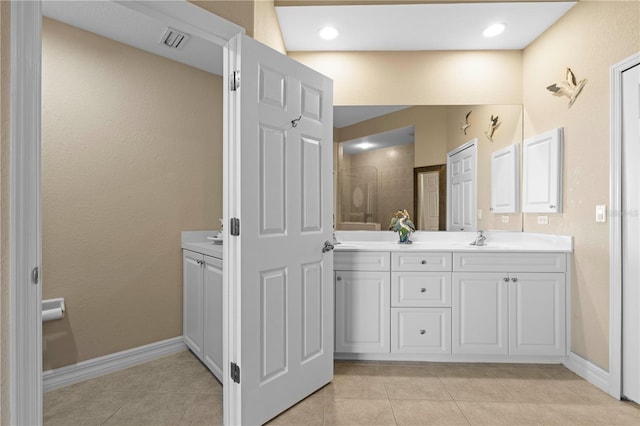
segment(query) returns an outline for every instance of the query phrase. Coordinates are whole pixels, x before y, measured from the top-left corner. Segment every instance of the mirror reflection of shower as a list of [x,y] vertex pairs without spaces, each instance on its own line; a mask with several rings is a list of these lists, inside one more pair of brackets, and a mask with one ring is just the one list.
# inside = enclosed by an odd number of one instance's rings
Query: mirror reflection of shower
[[343,142],[338,147],[338,185],[336,230],[386,230],[392,214],[399,209],[406,209],[413,215],[413,174],[412,169],[414,162],[414,129],[412,125],[390,131]]

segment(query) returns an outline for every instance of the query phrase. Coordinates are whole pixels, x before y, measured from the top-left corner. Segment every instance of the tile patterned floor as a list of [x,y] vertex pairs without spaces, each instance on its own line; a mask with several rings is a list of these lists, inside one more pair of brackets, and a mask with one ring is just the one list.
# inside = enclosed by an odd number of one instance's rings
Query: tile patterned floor
[[[395,363],[377,362],[361,363],[336,361],[334,381],[271,421],[270,425],[582,425],[640,425],[640,408],[635,404],[617,401],[561,366],[553,365],[476,364]],[[221,424],[221,385],[188,350],[138,366],[48,393],[44,397],[44,426],[105,425],[151,425],[200,426]]]

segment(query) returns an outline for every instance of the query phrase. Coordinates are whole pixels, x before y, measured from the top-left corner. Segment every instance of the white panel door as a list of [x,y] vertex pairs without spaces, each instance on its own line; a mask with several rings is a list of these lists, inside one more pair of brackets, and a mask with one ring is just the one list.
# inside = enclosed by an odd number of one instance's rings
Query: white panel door
[[184,340],[188,347],[202,360],[203,353],[203,271],[202,264],[204,255],[186,250],[183,250],[183,332]]
[[626,398],[640,403],[640,333],[640,265],[640,219],[637,213],[640,209],[640,174],[638,170],[638,162],[640,158],[640,64],[622,73],[622,108],[623,120],[622,139],[623,207],[622,236],[623,241],[622,302],[622,393]]
[[231,340],[232,361],[240,367],[240,384],[231,382],[232,410],[230,422],[249,425],[262,424],[331,381],[333,374],[333,251],[323,252],[324,243],[332,237],[332,155],[333,143],[332,112],[332,80],[243,35],[238,41],[240,60],[238,64],[241,77],[239,89],[232,96],[239,96],[241,118],[238,124],[240,150],[232,166],[230,188],[237,188],[237,199],[229,208],[229,216],[240,218],[240,236],[230,236],[231,270],[235,280],[230,283],[235,304],[230,315],[231,328],[236,334]]
[[474,140],[448,153],[447,158],[447,172],[448,176],[447,181],[447,198],[448,202],[447,209],[447,230],[452,231],[476,231],[477,188],[476,179],[477,181],[477,139]]
[[565,343],[565,273],[510,273],[509,278],[509,353],[520,355],[562,355],[566,354]]
[[203,286],[204,326],[203,361],[210,369],[217,378],[222,382],[223,360],[222,334],[223,328],[223,308],[222,304],[223,300],[223,279],[222,260],[207,256],[204,256],[203,275],[204,273]]
[[558,128],[525,140],[523,144],[523,212],[536,213],[554,213],[562,211],[562,151],[563,129]]
[[517,143],[491,154],[491,213],[516,213],[519,209],[519,199],[518,195],[520,190],[519,183],[519,151]]
[[453,336],[452,353],[491,354],[508,354],[508,330],[507,326],[508,304],[508,273],[453,273],[453,293],[452,310]]
[[336,352],[377,353],[389,353],[390,349],[390,272],[340,271],[336,271],[335,285],[336,303]]
[[428,173],[420,173],[418,177],[418,193],[422,195],[421,198],[422,204],[419,208],[420,215],[418,218],[418,229],[422,230],[439,231],[439,172],[430,172]]

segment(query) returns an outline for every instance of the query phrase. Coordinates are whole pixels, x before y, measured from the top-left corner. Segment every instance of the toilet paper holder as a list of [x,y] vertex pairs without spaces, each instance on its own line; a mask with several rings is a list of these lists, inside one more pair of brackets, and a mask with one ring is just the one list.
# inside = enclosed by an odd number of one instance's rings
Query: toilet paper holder
[[42,300],[42,321],[44,322],[63,318],[66,310],[65,305],[64,298],[56,298],[52,299]]

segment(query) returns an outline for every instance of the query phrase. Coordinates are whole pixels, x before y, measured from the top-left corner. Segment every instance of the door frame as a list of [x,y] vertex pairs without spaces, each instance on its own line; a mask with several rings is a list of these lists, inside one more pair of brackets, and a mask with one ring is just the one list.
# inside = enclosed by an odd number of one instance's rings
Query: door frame
[[[42,325],[41,316],[42,284],[32,285],[32,270],[41,267],[40,163],[41,159],[41,40],[42,0],[10,2],[10,49],[9,162],[8,219],[9,243],[6,255],[9,259],[9,316],[8,336],[2,336],[8,341],[9,407],[9,424],[42,424]],[[212,13],[187,2],[134,2],[113,0],[118,4],[152,17],[162,18],[165,22],[224,47],[223,86],[229,88],[229,70],[233,70],[239,60],[235,42],[245,29]],[[228,91],[224,91],[223,122],[223,147],[227,149],[224,160],[224,217],[228,218],[227,205],[229,179],[227,161],[234,156],[239,145],[239,135],[235,130],[238,111]],[[230,391],[228,374],[223,374],[225,386],[224,408],[227,425],[231,399],[225,394]],[[224,299],[223,343],[228,349],[227,308],[229,299]],[[223,282],[223,298],[227,298],[230,279],[225,272]],[[225,245],[225,269],[233,252]],[[224,350],[224,366],[228,365],[229,354]]]
[[640,65],[640,52],[639,52],[613,65],[610,69],[610,88],[611,92],[610,117],[610,256],[609,355],[609,380],[608,393],[619,400],[622,395],[622,166],[622,73],[633,66]]

